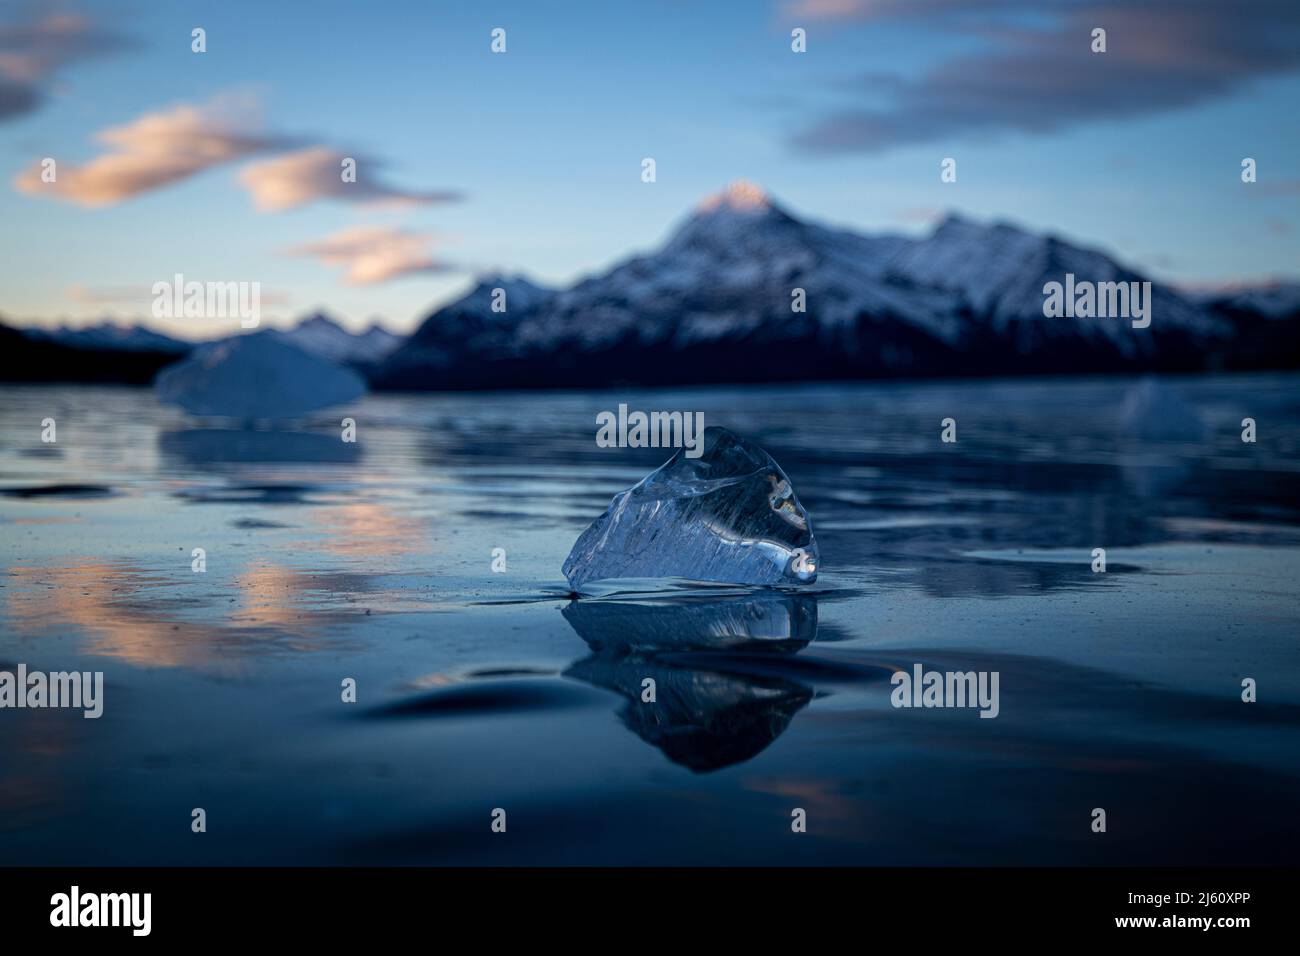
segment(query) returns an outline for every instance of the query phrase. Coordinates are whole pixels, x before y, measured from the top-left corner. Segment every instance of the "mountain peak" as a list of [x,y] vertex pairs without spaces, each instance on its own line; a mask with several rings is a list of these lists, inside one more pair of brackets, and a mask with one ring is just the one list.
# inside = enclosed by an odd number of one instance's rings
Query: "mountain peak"
[[503,288],[508,292],[512,290],[524,290],[532,292],[549,292],[553,290],[532,281],[523,272],[510,274],[503,272],[487,272],[478,274],[475,278],[475,290],[486,289]]
[[469,312],[488,318],[500,318],[502,322],[507,321],[507,313],[492,308],[499,289],[504,292],[509,313],[515,313],[532,308],[553,295],[555,290],[535,282],[522,273],[486,272],[476,276],[472,287],[466,294],[447,307]]
[[800,241],[795,235],[803,226],[776,204],[766,192],[752,182],[740,180],[700,202],[691,216],[683,221],[669,238],[664,251],[670,252],[710,250],[728,259],[752,257],[758,247],[775,243],[785,248]]
[[723,209],[734,212],[750,213],[767,211],[773,207],[770,198],[762,188],[753,182],[745,180],[737,180],[728,185],[725,189],[708,197],[699,204],[698,211],[707,213]]
[[323,310],[311,313],[300,320],[294,328],[300,329],[335,329],[342,330],[342,326]]
[[[932,245],[978,245],[987,252],[994,247],[1000,248],[1012,243],[1023,255],[1041,248],[1050,248],[1055,241],[1052,236],[1031,232],[1007,221],[980,222],[955,212],[949,212],[934,228],[927,241]],[[1003,258],[999,255],[994,258]]]

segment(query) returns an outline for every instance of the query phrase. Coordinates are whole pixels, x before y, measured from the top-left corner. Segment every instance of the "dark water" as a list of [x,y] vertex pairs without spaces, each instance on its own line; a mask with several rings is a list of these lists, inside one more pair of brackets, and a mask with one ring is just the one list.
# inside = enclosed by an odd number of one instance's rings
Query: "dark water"
[[[0,389],[0,668],[104,670],[104,716],[86,721],[77,711],[0,710],[0,861],[7,863],[1294,863],[1300,846],[1300,463],[1300,375],[1174,380],[1211,429],[1194,444],[1125,439],[1115,424],[1128,380],[765,388],[549,395],[379,396],[280,431],[236,431],[158,406],[148,391],[65,387]],[[622,401],[636,409],[693,410],[760,442],[783,466],[813,519],[823,561],[817,585],[797,593],[702,589],[569,600],[559,568],[573,540],[614,494],[663,461],[665,452],[596,448],[595,414]],[[999,673],[1000,713],[891,707],[891,673],[920,663],[927,669]],[[357,444],[338,440],[344,413],[358,420]],[[940,419],[957,419],[958,442],[940,443]],[[57,419],[57,445],[40,443],[42,418]],[[1258,420],[1258,443],[1239,440],[1245,416]],[[192,808],[206,809],[207,834],[190,832]],[[1241,702],[1244,677],[1258,680],[1258,703]],[[359,701],[342,703],[340,683],[354,677]],[[207,572],[191,572],[194,547],[207,550]],[[491,572],[493,548],[506,549],[506,573]],[[506,810],[507,833],[491,832],[493,809]],[[1095,807],[1107,810],[1107,832],[1091,832]],[[1107,572],[1090,570],[1096,547],[1107,549]],[[807,833],[791,832],[794,808],[806,811]],[[641,702],[644,679],[655,679],[657,702]]]

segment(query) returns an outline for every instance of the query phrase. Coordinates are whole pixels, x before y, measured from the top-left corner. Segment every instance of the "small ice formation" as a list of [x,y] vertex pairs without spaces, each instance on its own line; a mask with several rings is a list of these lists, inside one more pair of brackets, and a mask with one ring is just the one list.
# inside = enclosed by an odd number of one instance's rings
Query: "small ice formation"
[[194,415],[227,417],[247,421],[290,419],[327,406],[348,402],[365,393],[365,383],[355,372],[284,342],[281,337],[265,333],[238,336],[196,349],[189,357],[161,371],[154,384],[160,400],[175,403]]
[[1209,430],[1197,412],[1172,388],[1155,377],[1147,377],[1129,390],[1124,399],[1120,414],[1120,431],[1126,437],[1146,441],[1194,442],[1203,440]]
[[820,558],[809,518],[782,469],[763,449],[723,428],[714,426],[705,429],[703,453],[697,458],[686,457],[685,448],[637,484],[614,497],[608,509],[576,541],[561,570],[575,592],[589,582],[625,578],[668,578],[747,585],[790,585],[814,582]]

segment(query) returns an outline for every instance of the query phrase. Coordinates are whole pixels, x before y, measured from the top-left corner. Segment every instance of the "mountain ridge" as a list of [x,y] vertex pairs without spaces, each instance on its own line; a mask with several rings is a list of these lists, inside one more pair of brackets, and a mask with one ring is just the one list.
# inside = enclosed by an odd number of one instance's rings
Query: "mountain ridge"
[[375,321],[360,332],[350,332],[324,311],[318,310],[304,316],[289,328],[266,327],[211,339],[194,341],[176,338],[142,325],[128,325],[111,319],[85,326],[75,327],[64,324],[54,328],[32,327],[20,330],[28,339],[87,351],[173,354],[179,358],[195,350],[251,334],[270,334],[309,353],[343,364],[372,365],[383,358],[403,341],[404,337],[390,331]]
[[[1197,293],[1153,280],[1101,250],[1003,221],[985,223],[951,212],[922,237],[863,233],[801,217],[751,183],[739,182],[699,202],[654,248],[635,252],[560,289],[517,273],[480,275],[465,294],[430,311],[409,338],[375,325],[355,334],[318,309],[289,329],[258,329],[313,354],[357,368],[379,389],[464,390],[923,377],[1144,372],[1300,367],[1300,282],[1284,280]],[[5,336],[12,354],[4,373],[11,380],[112,380],[120,364],[122,380],[135,382],[206,343],[182,342],[145,327],[105,323],[81,329],[31,329]],[[1135,330],[1125,318],[1045,317],[1044,286],[1069,274],[1084,282],[1151,282],[1152,327]]]
[[[390,388],[472,388],[593,386],[632,383],[644,385],[839,378],[1191,369],[1232,340],[1232,325],[1163,283],[1151,282],[1156,327],[1137,331],[1127,319],[1046,318],[1043,285],[1071,273],[1093,283],[1152,281],[1103,252],[999,222],[986,225],[953,214],[923,238],[864,234],[799,218],[752,184],[740,183],[703,201],[657,246],[494,318],[475,307],[487,292],[483,283],[457,302],[437,310],[375,370],[375,384]],[[801,294],[807,311],[792,308]]]

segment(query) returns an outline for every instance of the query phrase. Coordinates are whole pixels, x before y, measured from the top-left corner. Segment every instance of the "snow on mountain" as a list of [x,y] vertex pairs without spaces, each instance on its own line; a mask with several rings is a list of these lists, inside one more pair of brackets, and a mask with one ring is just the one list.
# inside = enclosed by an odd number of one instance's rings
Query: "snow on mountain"
[[[534,309],[553,294],[554,290],[537,284],[520,274],[510,276],[494,274],[489,274],[479,278],[471,291],[453,305],[458,311],[472,314],[489,321],[495,316],[505,316],[522,314]],[[494,302],[501,302],[496,311],[493,307]]]
[[[518,275],[484,275],[459,299],[432,312],[408,339],[376,326],[356,335],[319,313],[288,329],[236,335],[226,342],[261,336],[330,361],[359,366],[377,386],[426,389],[674,384],[908,376],[1290,367],[1300,360],[1300,284],[1286,283],[1192,295],[1152,281],[1149,328],[1133,328],[1132,315],[1093,318],[1043,315],[1047,283],[1145,283],[1144,276],[1101,252],[1002,223],[983,224],[950,215],[927,236],[866,235],[799,219],[751,183],[739,182],[704,200],[655,248],[557,291]],[[85,329],[27,332],[29,338],[97,350],[149,349],[183,352],[194,346],[145,329],[106,324]]]
[[292,329],[275,331],[283,340],[308,352],[341,363],[362,364],[378,362],[395,349],[403,341],[401,337],[374,323],[363,333],[352,333],[322,313],[316,313],[303,320]]
[[130,326],[108,321],[96,325],[77,328],[63,325],[55,329],[33,327],[25,330],[25,334],[30,338],[43,341],[48,341],[83,349],[113,351],[152,351],[182,354],[192,349],[192,343],[181,341],[139,326]]
[[[377,370],[376,382],[397,387],[489,387],[616,382],[672,383],[931,374],[977,374],[1194,367],[1231,337],[1231,325],[1161,283],[1151,283],[1151,328],[1133,328],[1134,315],[1103,317],[1044,316],[1045,286],[1048,282],[1142,283],[1145,277],[1100,252],[1002,224],[985,225],[950,216],[927,237],[867,236],[798,219],[752,183],[738,183],[702,202],[653,252],[637,255],[565,289],[538,295],[507,314],[489,315],[485,282],[459,301],[437,311]],[[801,294],[807,310],[791,308]]]
[[[265,330],[289,344],[332,361],[349,364],[372,364],[381,360],[401,344],[403,338],[374,323],[364,332],[354,334],[323,314],[318,313],[304,319],[296,327],[286,330]],[[63,326],[57,329],[32,328],[25,331],[28,337],[92,351],[155,351],[182,355],[196,348],[196,343],[172,338],[144,327],[106,322],[81,328]],[[237,338],[245,334],[241,332],[229,338]]]
[[[949,298],[890,286],[882,281],[886,263],[910,241],[896,236],[868,237],[797,220],[753,185],[740,182],[705,200],[656,252],[634,258],[556,295],[543,309],[521,322],[514,345],[515,351],[562,346],[596,350],[621,342],[664,343],[677,347],[757,334],[769,338],[805,337],[810,334],[832,335],[864,312],[880,315],[908,314],[913,321],[940,338],[956,333]],[[792,310],[792,289],[804,288],[808,305],[806,313]]]
[[[956,294],[970,312],[988,322],[995,333],[1004,334],[1014,330],[1019,345],[1029,352],[1037,340],[1066,338],[1105,339],[1124,356],[1154,347],[1151,336],[1133,336],[1131,324],[1118,318],[1070,319],[1044,316],[1044,284],[1051,282],[1064,283],[1067,274],[1092,283],[1145,281],[1143,277],[1100,252],[1072,245],[1052,236],[1040,236],[1003,223],[981,225],[957,216],[948,216],[929,237],[901,250],[889,264],[889,277]],[[1195,335],[1211,335],[1225,331],[1210,316],[1169,288],[1152,283],[1152,319],[1161,330],[1176,329]]]
[[1300,283],[1279,281],[1253,287],[1233,287],[1200,294],[1195,298],[1203,304],[1218,310],[1259,315],[1267,319],[1284,319],[1300,314]]
[[153,381],[158,371],[178,358],[177,353],[151,350],[84,348],[68,345],[42,334],[30,334],[32,330],[9,326],[0,316],[0,382],[108,382],[130,384],[147,384]]
[[372,322],[364,331],[355,335],[356,349],[355,354],[360,361],[377,361],[389,354],[403,342],[405,337],[390,331],[376,322]]
[[[655,253],[633,259],[555,296],[547,306],[520,323],[513,347],[517,351],[566,347],[597,351],[623,341],[668,342],[677,347],[738,337],[847,339],[848,347],[868,347],[853,330],[862,316],[895,320],[951,349],[991,336],[1013,336],[1019,351],[1029,352],[1045,339],[1083,338],[1127,356],[1152,347],[1151,337],[1136,336],[1123,319],[1048,319],[1043,316],[1044,283],[1064,280],[1067,273],[1092,282],[1139,281],[1141,277],[1100,253],[1003,225],[984,226],[951,216],[926,239],[863,235],[804,222],[789,214],[753,185],[741,183],[705,201]],[[1171,291],[1157,285],[1152,294],[1160,325],[1203,336],[1215,332],[1215,321]],[[809,309],[804,317],[790,309],[792,288],[804,288]]]
[[[520,275],[509,276],[490,274],[479,278],[467,294],[434,312],[382,365],[381,376],[401,380],[404,385],[433,388],[437,385],[440,370],[453,365],[465,354],[481,354],[503,348],[513,338],[519,322],[550,300],[555,292]],[[493,311],[493,300],[502,302],[505,311]],[[504,291],[504,299],[498,297],[497,290]]]

